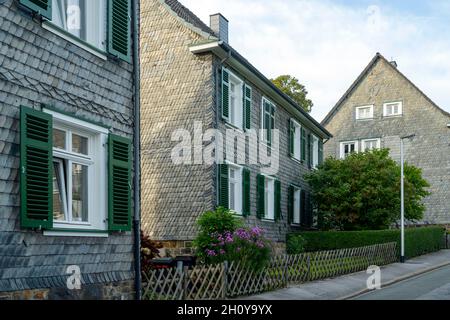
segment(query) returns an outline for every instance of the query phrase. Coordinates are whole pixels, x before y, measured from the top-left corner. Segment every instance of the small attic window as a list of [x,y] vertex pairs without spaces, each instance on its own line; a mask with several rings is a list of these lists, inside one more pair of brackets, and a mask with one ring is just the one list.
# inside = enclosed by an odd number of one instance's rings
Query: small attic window
[[384,117],[388,117],[401,116],[403,113],[403,109],[402,102],[392,102],[388,103],[385,103],[383,106],[383,115]]
[[374,115],[374,106],[372,105],[368,105],[364,106],[356,107],[356,120],[368,120],[373,119]]

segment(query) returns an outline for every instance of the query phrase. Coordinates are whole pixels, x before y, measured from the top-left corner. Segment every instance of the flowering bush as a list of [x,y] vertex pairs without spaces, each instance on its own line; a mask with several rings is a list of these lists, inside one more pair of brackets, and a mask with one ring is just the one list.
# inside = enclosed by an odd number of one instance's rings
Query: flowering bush
[[[215,214],[211,212],[205,213],[206,217],[202,216],[199,221],[200,231],[195,242],[197,249],[197,254],[205,263],[217,263],[225,261],[240,261],[243,265],[256,270],[262,269],[269,262],[271,250],[270,243],[265,237],[263,229],[256,227],[250,229],[241,226],[232,213],[225,209],[219,208],[219,213]],[[220,223],[214,223],[219,216],[222,218]],[[227,228],[217,228],[218,225],[223,226]]]

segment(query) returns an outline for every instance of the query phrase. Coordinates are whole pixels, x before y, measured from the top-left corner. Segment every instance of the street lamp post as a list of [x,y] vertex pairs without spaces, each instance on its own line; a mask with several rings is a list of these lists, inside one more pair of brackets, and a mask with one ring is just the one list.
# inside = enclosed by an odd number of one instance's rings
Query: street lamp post
[[407,139],[411,139],[415,137],[415,134],[412,134],[412,135],[401,137],[400,149],[401,157],[401,223],[401,252],[400,261],[401,263],[405,263],[405,234],[404,202],[404,140]]

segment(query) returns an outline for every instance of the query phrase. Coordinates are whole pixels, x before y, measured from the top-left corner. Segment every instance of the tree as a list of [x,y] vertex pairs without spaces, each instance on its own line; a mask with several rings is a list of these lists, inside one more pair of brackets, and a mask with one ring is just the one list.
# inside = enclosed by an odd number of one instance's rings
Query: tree
[[[388,148],[360,153],[353,153],[343,160],[339,159],[329,158],[313,172],[305,176],[311,187],[314,204],[318,211],[318,218],[319,228],[327,230],[333,229],[342,230],[350,230],[385,229],[400,219],[400,165],[390,158]],[[430,193],[426,190],[430,185],[422,177],[421,169],[405,163],[405,218],[411,220],[422,219],[425,208],[421,200]]]
[[286,94],[291,98],[301,107],[307,112],[311,112],[313,105],[312,101],[306,97],[308,93],[304,85],[300,84],[298,79],[292,76],[288,75],[281,75],[275,79],[271,79],[272,83],[279,88],[282,92]]

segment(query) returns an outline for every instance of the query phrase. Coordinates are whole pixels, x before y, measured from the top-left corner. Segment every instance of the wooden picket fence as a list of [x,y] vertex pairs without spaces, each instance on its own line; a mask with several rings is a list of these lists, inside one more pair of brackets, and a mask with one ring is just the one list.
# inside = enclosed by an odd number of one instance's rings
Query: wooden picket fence
[[256,271],[243,265],[239,262],[225,263],[213,265],[200,265],[190,268],[173,268],[152,270],[144,275],[142,293],[143,299],[154,300],[210,300],[223,299],[255,294],[283,288],[290,284],[298,283],[334,277],[365,270],[372,265],[381,266],[398,261],[396,242],[363,247],[306,253],[295,255],[282,255],[273,257],[265,268],[260,271]]

